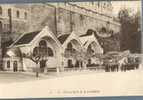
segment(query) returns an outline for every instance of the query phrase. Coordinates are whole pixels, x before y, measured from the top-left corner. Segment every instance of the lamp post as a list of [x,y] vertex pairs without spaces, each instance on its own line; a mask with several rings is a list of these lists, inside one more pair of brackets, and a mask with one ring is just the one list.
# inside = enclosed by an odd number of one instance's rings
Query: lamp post
[[[38,66],[40,61],[43,60],[46,60],[47,61],[48,52],[48,48],[46,47],[42,47],[38,46],[34,48],[33,53],[29,53],[31,54],[26,57],[29,58],[34,62],[36,63],[36,77],[39,77],[39,66]],[[44,59],[44,58],[45,58],[46,59]]]
[[36,77],[39,77],[39,68],[38,63],[40,60],[40,56],[36,56],[38,57],[34,57],[36,65]]

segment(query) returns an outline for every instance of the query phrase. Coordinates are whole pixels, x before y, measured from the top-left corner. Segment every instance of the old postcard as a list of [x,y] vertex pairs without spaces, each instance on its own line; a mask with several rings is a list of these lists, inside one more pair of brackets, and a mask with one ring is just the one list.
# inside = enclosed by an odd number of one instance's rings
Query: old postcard
[[143,67],[142,58],[143,56],[141,43],[142,39],[141,30],[141,1],[93,1],[89,2],[60,2],[30,3],[0,4],[0,76],[0,98],[40,98],[73,97],[88,97],[111,96],[139,96],[143,95]]

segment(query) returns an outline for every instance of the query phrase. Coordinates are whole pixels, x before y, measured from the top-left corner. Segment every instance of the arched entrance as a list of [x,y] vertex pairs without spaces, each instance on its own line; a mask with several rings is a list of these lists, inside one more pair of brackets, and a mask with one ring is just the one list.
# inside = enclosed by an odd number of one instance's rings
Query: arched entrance
[[87,54],[91,56],[96,55],[94,54],[99,54],[103,53],[103,50],[99,44],[94,41],[92,41],[92,42],[88,44],[87,49]]
[[47,67],[46,62],[48,61],[48,57],[53,57],[54,56],[54,52],[51,45],[53,45],[47,42],[49,41],[42,39],[39,41],[39,45],[33,49],[33,55],[36,55],[37,52],[39,52],[40,58],[40,63],[39,61],[40,67],[40,71],[43,72],[44,72],[45,67]]
[[67,59],[67,67],[72,68],[76,68],[81,67],[82,63],[81,65],[82,62],[79,58],[81,50],[82,50],[81,44],[79,43],[80,42],[74,39],[73,39],[69,42],[68,42],[64,52],[65,56]]
[[69,68],[73,68],[73,63],[71,59],[68,59],[68,66]]
[[91,43],[87,48],[87,54],[91,56],[94,55],[94,51],[95,52],[93,48],[93,45]]
[[39,51],[41,56],[39,57],[41,57],[40,60],[39,64],[40,68],[40,71],[43,72],[47,70],[47,71],[52,69],[56,69],[58,65],[57,63],[59,62],[55,59],[59,58],[57,57],[59,48],[59,46],[56,42],[55,40],[50,37],[46,36],[46,37],[41,38],[39,42],[37,43],[39,43],[37,47],[37,49],[38,47],[40,51]]

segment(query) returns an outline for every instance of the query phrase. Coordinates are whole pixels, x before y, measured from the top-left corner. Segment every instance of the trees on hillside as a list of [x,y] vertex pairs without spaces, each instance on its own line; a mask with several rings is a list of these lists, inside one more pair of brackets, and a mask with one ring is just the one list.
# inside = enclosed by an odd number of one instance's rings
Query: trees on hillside
[[137,13],[133,14],[131,14],[130,10],[125,8],[123,9],[121,9],[118,14],[118,17],[121,24],[120,44],[121,47],[120,47],[122,51],[125,50],[129,50],[133,53],[140,53],[141,51],[141,38],[140,23],[140,12],[138,11]]

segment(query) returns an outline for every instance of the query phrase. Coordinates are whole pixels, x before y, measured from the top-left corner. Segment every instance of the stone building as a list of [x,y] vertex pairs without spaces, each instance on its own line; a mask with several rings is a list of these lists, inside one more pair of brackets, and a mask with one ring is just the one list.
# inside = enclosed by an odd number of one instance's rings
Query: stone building
[[[69,37],[75,34],[75,37],[78,37],[80,41],[81,41],[81,46],[83,49],[84,42],[89,51],[93,49],[91,46],[93,46],[96,53],[97,52],[101,50],[98,48],[102,48],[100,53],[104,53],[106,49],[103,48],[108,46],[104,46],[104,40],[104,39],[111,40],[108,45],[112,45],[107,51],[113,50],[114,46],[119,45],[119,41],[118,41],[114,38],[109,39],[115,35],[118,35],[120,30],[120,25],[118,22],[114,21],[112,14],[112,6],[111,2],[97,2],[89,3],[87,2],[83,4],[75,3],[58,3],[36,4],[18,4],[4,5],[0,5],[2,14],[0,21],[1,21],[0,27],[1,25],[1,37],[3,42],[1,43],[7,43],[10,39],[11,37],[14,42],[14,43],[22,37],[25,32],[25,34],[30,33],[35,34],[41,32],[41,30],[43,30],[45,26],[48,26],[48,31],[52,33],[56,39],[61,45],[60,48],[67,47],[68,44],[61,44],[60,38],[61,37]],[[96,42],[91,41],[82,41],[80,40],[86,36],[87,39],[87,40],[91,38]],[[91,34],[87,35],[89,30],[93,30],[96,35]],[[4,59],[9,59],[5,51]],[[73,44],[72,45],[76,44],[77,45],[73,40],[69,45]],[[62,54],[63,54],[64,49],[60,49]],[[116,47],[115,51],[120,49],[121,48]],[[93,42],[93,44],[89,46],[86,44],[90,44],[90,42],[92,43]],[[10,47],[6,45],[6,47],[12,48],[12,44]],[[96,49],[95,44],[98,45]],[[9,62],[8,60],[8,65],[10,65]],[[48,36],[48,34],[50,33],[46,32]],[[99,41],[99,40],[103,40],[103,41]],[[13,58],[13,60],[15,59],[17,58]],[[38,40],[37,43],[39,43]],[[71,63],[70,60],[69,63]],[[115,43],[113,42],[116,41]]]
[[[80,37],[74,32],[73,32],[70,34],[64,34],[60,36],[57,38],[53,33],[47,25],[46,27],[41,30],[42,31],[37,31],[24,34],[13,43],[8,49],[7,53],[7,57],[4,57],[3,65],[4,70],[12,70],[16,69],[16,71],[22,71],[20,70],[29,71],[34,71],[34,70],[36,67],[36,63],[31,60],[28,56],[30,55],[30,57],[38,55],[38,52],[43,53],[43,55],[39,57],[40,61],[39,59],[38,65],[41,71],[43,68],[46,69],[48,71],[52,69],[58,71],[63,71],[67,69],[77,69],[81,68],[85,69],[88,59],[92,59],[94,60],[92,56],[96,55],[97,54],[103,54],[103,49],[98,42],[98,41],[94,35],[85,35]],[[91,60],[91,63],[95,63],[97,62],[92,62]],[[36,50],[39,50],[37,53]],[[83,40],[84,37],[84,42]]]
[[12,43],[8,43],[13,41],[11,40],[15,40],[19,35],[21,35],[20,33],[26,32],[28,28],[28,19],[29,21],[28,17],[29,11],[25,9],[22,9],[17,7],[16,8],[14,4],[9,4],[11,5],[5,4],[1,4],[0,7],[0,48],[1,46],[0,51],[0,58],[1,62],[0,66],[2,66],[2,56],[5,56],[3,55],[6,47],[10,44]]

